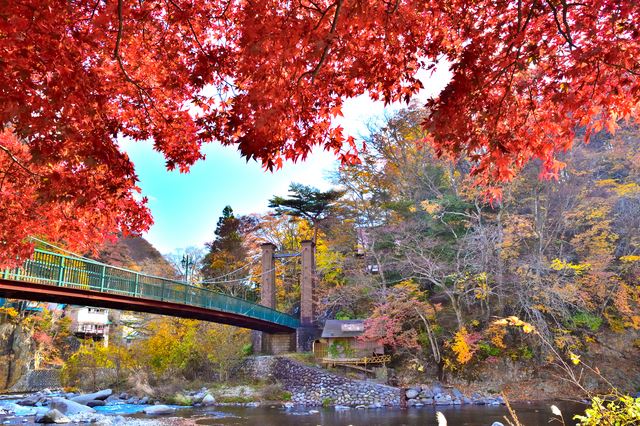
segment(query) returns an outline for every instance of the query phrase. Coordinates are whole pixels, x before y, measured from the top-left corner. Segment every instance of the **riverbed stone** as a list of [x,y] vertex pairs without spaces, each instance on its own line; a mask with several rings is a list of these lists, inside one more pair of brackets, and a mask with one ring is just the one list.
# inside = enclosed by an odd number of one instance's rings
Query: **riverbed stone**
[[496,422],[498,421],[494,422],[493,422],[491,426],[504,426],[504,424],[500,422]]
[[33,394],[17,402],[18,405],[33,407],[35,407],[37,403],[41,400],[42,396],[39,394]]
[[76,414],[81,413],[95,413],[94,409],[85,405],[78,403],[74,401],[59,397],[53,397],[49,403],[49,409],[56,409],[66,415]]
[[434,403],[437,405],[452,405],[453,403],[452,399],[450,395],[446,395],[438,394],[434,399]]
[[414,388],[413,388],[406,390],[405,394],[408,399],[413,399],[417,397],[419,395],[420,391]]
[[93,401],[89,401],[85,404],[89,407],[104,406],[106,405],[106,402],[102,400],[91,400]]
[[204,406],[209,406],[214,405],[216,401],[214,397],[209,393],[208,393],[202,398],[201,403]]
[[68,423],[72,421],[57,409],[51,409],[46,412],[47,413],[36,415],[33,422],[37,423],[54,424],[52,423],[59,424]]
[[107,389],[96,392],[87,394],[82,394],[71,399],[71,401],[86,405],[88,401],[99,400],[104,400],[108,398],[112,393],[112,389]]
[[147,407],[142,411],[146,414],[149,415],[164,415],[171,414],[175,413],[176,409],[172,407],[170,407],[166,405],[155,405]]

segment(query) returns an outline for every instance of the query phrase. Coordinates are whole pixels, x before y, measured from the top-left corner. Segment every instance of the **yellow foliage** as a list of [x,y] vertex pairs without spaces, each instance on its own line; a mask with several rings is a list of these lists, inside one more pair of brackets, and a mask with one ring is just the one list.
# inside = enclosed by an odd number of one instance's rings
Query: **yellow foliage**
[[592,265],[588,263],[580,263],[576,264],[569,262],[564,261],[556,258],[551,261],[550,268],[557,271],[570,270],[575,271],[576,275],[580,275],[589,270]]
[[640,191],[640,186],[634,182],[630,182],[630,183],[618,185],[618,186],[614,188],[614,189],[618,196],[630,196],[637,195]]
[[509,326],[522,327],[523,332],[528,334],[536,331],[534,327],[530,324],[526,322],[521,320],[515,316],[511,316],[506,318],[500,319],[493,322],[494,325],[505,326]]
[[622,197],[627,196],[632,196],[640,193],[640,187],[637,183],[633,182],[625,183],[619,183],[614,179],[604,179],[596,182],[596,185],[600,187],[608,187],[614,190],[618,196]]
[[485,300],[489,297],[490,293],[490,288],[489,286],[486,272],[483,272],[476,275],[475,279],[477,286],[474,290],[474,297],[478,300]]
[[506,348],[506,344],[504,342],[504,338],[506,334],[506,328],[502,327],[491,326],[488,331],[490,335],[490,340],[493,345],[499,348],[504,349]]
[[17,310],[15,308],[11,307],[1,307],[0,310],[0,315],[6,316],[8,319],[13,320],[17,318],[19,314]]
[[569,356],[571,361],[574,365],[576,365],[580,364],[580,356],[573,353],[574,352],[569,352]]
[[640,255],[626,255],[626,256],[619,257],[621,261],[626,263],[639,262],[640,260]]
[[429,200],[425,200],[420,203],[420,204],[423,210],[428,213],[428,214],[433,215],[437,213],[441,210],[442,206],[439,204],[435,202],[433,202]]
[[472,358],[473,354],[473,350],[469,345],[467,341],[469,335],[465,327],[463,327],[455,333],[451,347],[452,351],[455,353],[457,362],[460,364],[465,364],[469,362]]

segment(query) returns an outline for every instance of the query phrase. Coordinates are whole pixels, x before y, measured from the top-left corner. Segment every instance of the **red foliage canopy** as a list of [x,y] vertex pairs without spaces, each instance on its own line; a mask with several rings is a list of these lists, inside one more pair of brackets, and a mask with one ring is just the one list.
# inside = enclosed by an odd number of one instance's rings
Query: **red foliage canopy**
[[572,145],[576,128],[585,127],[590,134],[604,127],[614,131],[618,119],[638,117],[640,2],[601,0],[421,0],[302,0],[298,1],[190,0],[23,0],[0,2],[0,129],[4,129],[0,155],[1,190],[0,215],[14,219],[15,229],[1,221],[0,234],[6,253],[17,254],[28,247],[19,244],[29,232],[82,245],[113,231],[143,231],[151,222],[143,201],[134,199],[136,177],[129,159],[116,147],[117,134],[137,140],[153,139],[156,148],[165,154],[168,168],[186,170],[201,157],[200,144],[214,141],[238,147],[243,156],[261,161],[268,169],[279,166],[283,160],[304,158],[315,144],[334,151],[345,161],[355,160],[355,142],[330,124],[345,98],[365,93],[388,102],[408,99],[422,87],[415,74],[444,58],[452,64],[453,79],[438,99],[428,102],[432,112],[425,123],[440,154],[471,158],[481,184],[508,180],[530,158],[541,158],[545,173],[555,174],[561,166],[553,156]]

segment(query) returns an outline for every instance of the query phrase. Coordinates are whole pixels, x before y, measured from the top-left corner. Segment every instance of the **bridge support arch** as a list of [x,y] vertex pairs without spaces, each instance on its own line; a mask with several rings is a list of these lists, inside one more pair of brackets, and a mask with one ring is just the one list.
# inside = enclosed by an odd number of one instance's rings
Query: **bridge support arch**
[[[254,332],[252,337],[254,350],[261,353],[270,354],[275,354],[295,351],[302,352],[311,350],[313,341],[319,336],[320,331],[315,323],[315,313],[316,309],[315,300],[316,275],[315,260],[315,249],[313,241],[306,240],[301,243],[302,247],[301,254],[301,266],[302,272],[300,286],[301,291],[300,312],[300,326],[295,333],[278,333]],[[271,243],[266,243],[261,246],[262,250],[262,258],[261,293],[260,304],[273,309],[276,309],[276,278],[275,274],[276,246]]]

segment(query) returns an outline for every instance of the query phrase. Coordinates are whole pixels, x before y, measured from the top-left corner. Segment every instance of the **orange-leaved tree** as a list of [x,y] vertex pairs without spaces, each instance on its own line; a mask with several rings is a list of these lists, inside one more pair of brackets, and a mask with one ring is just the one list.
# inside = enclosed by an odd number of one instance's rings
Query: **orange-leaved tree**
[[130,161],[115,142],[118,135],[137,140],[153,139],[156,148],[165,155],[168,168],[185,171],[202,156],[201,144],[214,141],[238,147],[243,156],[261,161],[267,169],[279,167],[284,160],[304,159],[316,144],[333,151],[344,161],[356,161],[356,143],[331,121],[341,113],[344,99],[363,94],[388,102],[410,99],[423,86],[416,73],[443,61],[450,64],[453,77],[439,97],[429,102],[430,112],[423,123],[439,155],[470,156],[480,183],[495,183],[510,179],[531,157],[543,160],[543,174],[554,175],[561,167],[554,154],[572,147],[576,127],[587,128],[587,137],[603,128],[615,131],[619,119],[637,118],[640,87],[640,3],[631,1],[597,0],[516,0],[500,2],[485,0],[383,0],[368,2],[356,0],[280,1],[206,0],[93,1],[29,0],[0,2],[0,171],[2,178],[0,209],[9,220],[0,221],[3,265],[30,251],[23,237],[33,233],[82,247],[114,231],[142,231],[151,223],[144,201],[135,199],[136,178]]

